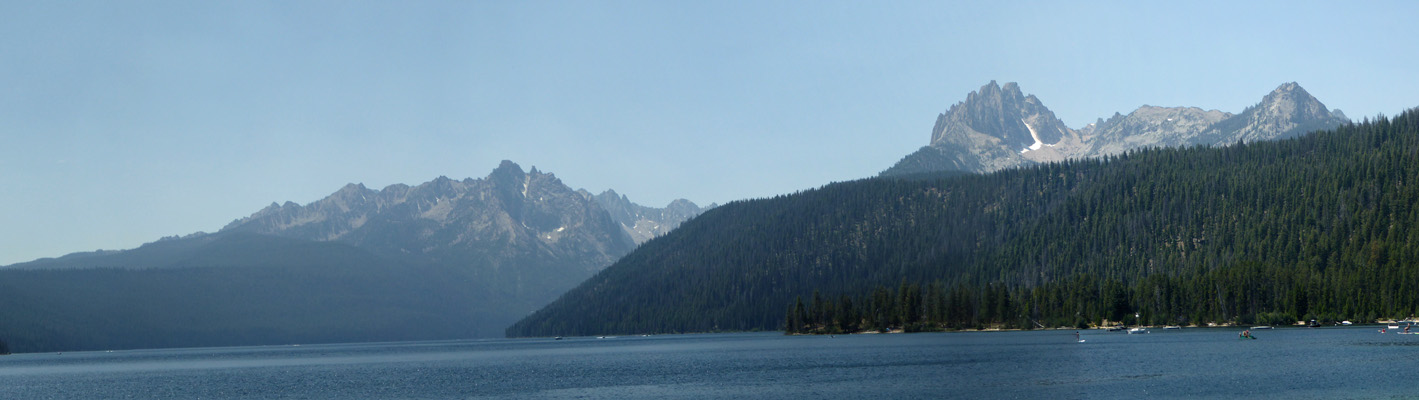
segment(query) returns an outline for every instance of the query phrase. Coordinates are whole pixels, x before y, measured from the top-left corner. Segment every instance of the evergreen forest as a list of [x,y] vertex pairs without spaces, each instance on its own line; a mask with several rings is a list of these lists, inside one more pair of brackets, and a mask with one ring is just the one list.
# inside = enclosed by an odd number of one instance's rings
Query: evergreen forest
[[784,196],[735,202],[716,208],[649,242],[546,307],[507,329],[508,336],[530,336],[667,333],[786,329],[792,332],[848,332],[861,330],[1078,327],[1114,322],[1187,325],[1408,318],[1419,308],[1419,113],[1412,109],[1394,118],[1379,117],[1287,140],[1208,147],[1150,149],[1101,158],[1047,164],[984,175],[937,174],[843,182]]

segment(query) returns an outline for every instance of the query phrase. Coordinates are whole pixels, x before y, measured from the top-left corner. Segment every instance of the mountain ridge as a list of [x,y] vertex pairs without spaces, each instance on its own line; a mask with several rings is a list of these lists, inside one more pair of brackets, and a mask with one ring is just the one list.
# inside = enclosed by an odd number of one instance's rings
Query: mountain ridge
[[596,196],[582,190],[583,195],[592,198],[611,214],[612,219],[618,222],[638,245],[648,240],[665,234],[679,226],[683,222],[717,206],[713,204],[702,208],[691,201],[684,199],[673,200],[664,207],[659,208],[640,205],[632,202],[624,195],[609,189]]
[[1331,110],[1294,82],[1284,83],[1263,97],[1261,101],[1238,114],[1192,107],[1160,107],[1144,105],[1126,115],[1116,113],[1107,120],[1102,118],[1080,129],[1070,129],[1033,95],[1025,95],[1014,81],[1001,86],[993,80],[937,116],[929,144],[906,156],[879,175],[886,176],[946,170],[958,170],[983,173],[1041,163],[1107,156],[1150,147],[1174,147],[1190,145],[1223,145],[1293,137],[1309,131],[1331,128],[1350,121],[1338,110]]

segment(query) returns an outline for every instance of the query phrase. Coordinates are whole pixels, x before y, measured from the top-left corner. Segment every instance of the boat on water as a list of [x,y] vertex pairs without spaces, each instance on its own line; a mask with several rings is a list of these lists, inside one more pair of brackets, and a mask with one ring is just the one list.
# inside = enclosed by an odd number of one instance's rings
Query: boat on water
[[1182,328],[1179,326],[1165,326],[1164,329],[1167,330],[1178,330]]
[[1124,328],[1120,326],[1112,326],[1114,327],[1109,327],[1105,330],[1108,332],[1117,332],[1122,331],[1126,328]]
[[1136,327],[1128,330],[1127,334],[1140,334],[1149,333],[1147,329],[1140,327]]
[[1271,326],[1254,326],[1249,329],[1254,330],[1269,330],[1274,328]]

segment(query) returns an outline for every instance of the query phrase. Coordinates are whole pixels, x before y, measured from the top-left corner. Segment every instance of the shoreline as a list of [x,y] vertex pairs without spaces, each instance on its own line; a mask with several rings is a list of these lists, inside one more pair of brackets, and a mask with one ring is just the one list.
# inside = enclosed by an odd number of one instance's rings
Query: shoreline
[[[1034,331],[1106,331],[1115,327],[1125,329],[1131,328],[1162,329],[1172,325],[1158,326],[1154,325],[1132,326],[1116,325],[1112,326],[1092,326],[1085,329],[1061,327],[1052,327],[1027,329],[1023,328],[993,328],[926,330],[909,332],[899,329],[893,329],[885,332],[877,331],[844,332],[836,333],[813,333],[809,332],[795,333],[783,332],[787,336],[818,336],[851,335],[898,334],[929,333],[958,333],[981,332],[1011,332]],[[1235,328],[1245,329],[1260,326],[1268,326],[1274,329],[1293,328],[1333,328],[1379,326],[1384,326],[1389,324],[1419,322],[1411,321],[1392,321],[1382,320],[1368,323],[1355,323],[1348,325],[1334,324],[1330,325],[1312,326],[1300,323],[1289,325],[1240,325],[1231,323],[1200,325],[1175,325],[1182,329],[1212,329]]]

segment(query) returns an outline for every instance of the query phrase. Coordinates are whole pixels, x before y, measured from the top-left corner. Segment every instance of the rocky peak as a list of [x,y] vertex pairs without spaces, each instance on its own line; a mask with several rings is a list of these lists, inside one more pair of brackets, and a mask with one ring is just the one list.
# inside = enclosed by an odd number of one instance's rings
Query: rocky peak
[[687,199],[676,199],[663,208],[648,207],[631,202],[627,197],[612,190],[607,190],[593,197],[637,244],[669,232],[685,221],[700,214],[713,206],[702,208]]
[[349,183],[341,188],[335,193],[340,194],[364,194],[368,189],[361,183]]
[[933,134],[933,143],[948,139],[954,125],[1001,139],[1011,146],[1023,148],[1030,146],[1034,141],[1027,127],[1021,123],[1023,116],[1031,110],[1026,110],[1026,101],[1017,83],[1011,82],[1002,87],[993,80],[978,90],[970,93],[964,102],[956,104],[939,118],[938,128]]
[[1000,104],[1002,90],[995,80],[991,80],[988,84],[984,85],[979,89],[968,94],[964,103],[968,104],[987,103],[991,103]]
[[1328,110],[1323,104],[1295,82],[1289,82],[1279,86],[1263,98],[1261,102],[1232,117],[1213,125],[1194,142],[1200,144],[1231,144],[1241,141],[1249,142],[1287,138],[1296,136],[1313,130],[1333,128],[1348,121],[1341,112]]
[[343,187],[328,198],[329,202],[334,206],[339,208],[343,211],[347,211],[354,208],[359,208],[368,202],[377,192],[367,188],[362,184],[351,183]]
[[667,205],[665,209],[667,213],[677,214],[688,217],[693,217],[703,210],[693,202],[686,199],[676,199]]
[[[1001,86],[993,81],[968,94],[966,100],[952,106],[947,112],[940,114],[932,132],[932,140],[928,148],[911,157],[927,157],[931,160],[912,160],[907,163],[923,166],[932,165],[944,165],[976,171],[992,171],[1036,162],[1062,160],[1065,154],[1054,147],[1062,143],[1076,141],[1077,133],[1067,127],[1035,96],[1024,94],[1017,83],[1011,82]],[[918,168],[893,168],[898,171],[914,170]]]
[[[1023,94],[1019,87],[1018,82],[1008,82],[1000,88],[1002,95],[1008,96],[1014,98],[1019,98],[1023,97]],[[990,84],[994,84],[993,79]]]
[[515,184],[521,186],[526,180],[526,174],[519,165],[509,160],[503,160],[497,168],[488,175],[487,180],[496,184],[503,185],[511,185]]
[[1268,117],[1298,122],[1315,119],[1323,119],[1332,117],[1331,112],[1318,100],[1294,82],[1289,82],[1281,85],[1266,96],[1258,106]]

